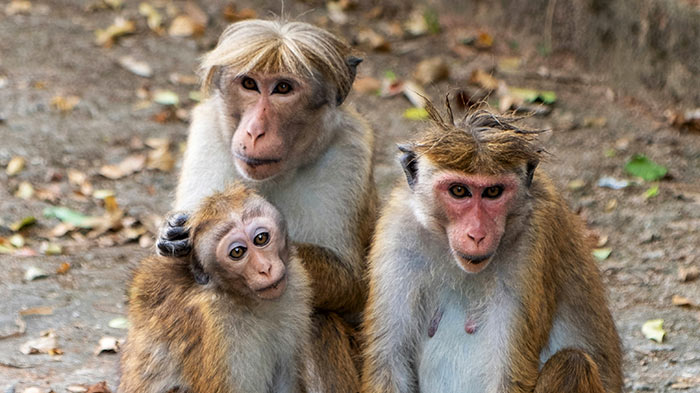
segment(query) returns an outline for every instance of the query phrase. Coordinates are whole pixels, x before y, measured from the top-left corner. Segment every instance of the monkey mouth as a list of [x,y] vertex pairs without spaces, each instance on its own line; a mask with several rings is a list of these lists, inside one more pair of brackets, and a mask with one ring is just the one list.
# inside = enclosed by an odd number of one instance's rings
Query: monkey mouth
[[456,251],[455,252],[459,257],[460,259],[468,264],[474,265],[478,265],[482,263],[483,262],[488,261],[493,255],[493,253],[491,253],[484,255],[479,256],[469,255]]
[[251,167],[255,167],[265,165],[279,163],[282,159],[274,158],[257,158],[249,157],[239,153],[235,153],[235,157]]
[[286,287],[286,280],[287,276],[286,271],[276,282],[266,287],[256,290],[257,294],[261,297],[265,299],[273,299],[279,297],[282,293],[282,292]]

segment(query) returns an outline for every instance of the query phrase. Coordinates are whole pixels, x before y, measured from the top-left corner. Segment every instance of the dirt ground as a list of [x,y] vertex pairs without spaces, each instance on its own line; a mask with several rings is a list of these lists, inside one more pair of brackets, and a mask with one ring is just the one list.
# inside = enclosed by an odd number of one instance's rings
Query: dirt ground
[[[153,249],[149,243],[156,220],[169,210],[187,131],[187,122],[169,118],[160,104],[143,105],[158,88],[177,92],[184,113],[195,104],[188,96],[197,86],[171,82],[170,73],[194,75],[199,57],[214,44],[227,22],[223,16],[224,1],[199,2],[210,19],[204,33],[196,38],[154,34],[138,11],[140,1],[125,1],[120,10],[101,7],[101,1],[59,0],[32,0],[30,10],[11,9],[10,0],[1,0],[0,11],[0,239],[12,237],[11,223],[28,216],[37,217],[37,223],[20,231],[26,241],[25,247],[0,256],[0,392],[9,393],[36,387],[45,392],[81,391],[75,385],[89,386],[103,380],[115,391],[118,379],[118,355],[111,353],[94,354],[102,336],[124,338],[126,330],[108,324],[126,313],[126,288],[130,268]],[[466,86],[474,69],[489,70],[506,85],[554,91],[557,97],[550,114],[527,119],[531,126],[552,129],[545,137],[550,157],[541,167],[552,175],[572,206],[613,252],[599,265],[607,285],[611,308],[625,346],[625,391],[700,392],[700,280],[681,282],[679,271],[700,265],[700,133],[673,128],[663,115],[666,110],[679,110],[662,91],[631,97],[603,75],[586,74],[572,58],[559,54],[544,56],[533,39],[509,36],[494,26],[487,29],[495,44],[482,51],[456,42],[462,37],[485,31],[464,15],[438,15],[443,32],[409,39],[385,33],[410,17],[410,8],[386,6],[382,16],[371,18],[371,5],[343,11],[348,20],[340,25],[336,14],[331,17],[324,1],[284,2],[285,14],[325,26],[356,43],[359,30],[369,26],[388,38],[391,51],[381,52],[361,43],[357,47],[365,59],[358,77],[383,79],[389,70],[401,79],[409,79],[417,63],[436,55],[448,60],[450,78],[425,86],[428,95],[439,102],[450,89]],[[376,133],[376,181],[383,196],[400,176],[394,143],[407,139],[421,127],[421,122],[402,117],[411,104],[401,95],[391,98],[354,91],[349,100],[370,121]],[[89,215],[103,215],[106,206],[84,187],[88,181],[94,190],[112,190],[125,216],[134,218],[148,230],[138,243],[109,232],[92,239],[85,229],[53,238],[48,234],[59,222],[42,214],[47,206],[64,206]],[[112,181],[98,173],[104,165],[118,163],[131,154],[146,154],[154,150],[142,144],[150,138],[169,139],[177,165],[170,171],[144,169]],[[654,184],[640,182],[625,172],[624,165],[637,152],[668,168],[668,175]],[[95,30],[107,28],[119,14],[137,22],[135,34],[119,38],[110,49],[95,44]],[[61,353],[28,355],[19,351],[22,344],[52,328]],[[151,78],[139,77],[117,64],[126,54],[148,63],[154,71]],[[640,330],[646,320],[662,318],[667,335],[662,343],[648,340]],[[280,2],[237,2],[238,10],[252,6],[261,18],[280,13]],[[161,0],[150,2],[164,14],[166,28],[177,10],[185,10],[185,2]],[[39,192],[25,200],[15,195],[26,181],[36,189],[54,189],[53,201]],[[628,187],[618,190],[597,186],[602,176],[632,181]],[[15,155],[26,158],[25,169],[10,177],[5,169]],[[513,72],[503,72],[495,66],[504,58],[518,57],[522,64]],[[56,97],[79,96],[77,106],[61,111]],[[32,266],[49,273],[47,278],[25,281],[25,272]],[[46,255],[45,242],[62,245],[61,255]],[[674,294],[690,300],[691,306],[675,306],[672,301]],[[86,179],[68,178],[72,169],[88,175]],[[658,194],[647,199],[643,194],[657,183]]]

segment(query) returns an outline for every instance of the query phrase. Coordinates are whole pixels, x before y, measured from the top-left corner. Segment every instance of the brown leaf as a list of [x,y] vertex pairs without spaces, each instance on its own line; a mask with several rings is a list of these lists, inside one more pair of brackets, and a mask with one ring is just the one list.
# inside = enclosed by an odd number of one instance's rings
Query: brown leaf
[[68,262],[63,262],[56,271],[57,274],[61,275],[65,274],[70,270],[71,266],[72,265]]
[[475,69],[471,74],[469,81],[469,83],[473,84],[488,90],[496,90],[499,85],[499,80],[495,78],[492,74],[488,73],[481,69]]
[[357,40],[359,43],[367,46],[371,49],[380,52],[389,52],[391,49],[391,45],[387,39],[373,30],[369,28],[365,28],[361,29],[357,35]]
[[41,337],[34,339],[28,341],[21,345],[19,351],[26,355],[46,353],[47,354],[54,350],[58,348],[58,341],[56,336],[53,331],[50,330],[46,332],[43,332]]
[[700,275],[700,269],[694,266],[688,267],[680,267],[679,270],[678,277],[681,282],[690,282],[696,280]]
[[117,38],[135,32],[136,28],[134,22],[121,17],[117,17],[112,25],[105,29],[99,29],[95,31],[96,40],[96,44],[105,47],[111,47],[115,42]]
[[357,77],[353,85],[353,89],[360,93],[367,94],[372,94],[377,93],[380,89],[382,84],[380,80],[370,77]]
[[169,81],[174,84],[185,85],[189,85],[193,86],[199,84],[199,78],[195,75],[189,75],[177,73],[171,73],[169,76]]
[[672,299],[672,303],[674,306],[685,307],[694,307],[695,305],[690,299],[677,295],[673,295]]
[[170,26],[168,30],[168,35],[175,37],[190,37],[196,35],[201,35],[204,31],[205,26],[200,24],[190,16],[186,15],[179,15],[172,21]]
[[142,154],[134,154],[126,158],[118,164],[114,165],[106,165],[101,168],[99,172],[101,175],[110,179],[116,180],[142,170],[146,163],[146,156]]
[[202,30],[207,25],[209,18],[207,14],[193,1],[189,1],[184,5],[184,10],[189,17],[198,25],[202,26]]
[[105,336],[100,339],[97,349],[95,351],[95,355],[98,355],[104,352],[115,353],[119,352],[121,344],[121,341],[115,337]]
[[106,381],[102,381],[98,383],[89,387],[87,391],[87,393],[112,393],[110,389],[107,386]]
[[247,19],[252,19],[257,17],[256,11],[250,8],[244,8],[237,12],[235,5],[231,3],[224,8],[223,13],[225,19],[230,22],[235,22]]
[[26,160],[20,156],[13,156],[10,160],[6,168],[6,174],[9,176],[14,176],[21,172],[24,169]]
[[413,75],[414,79],[420,83],[426,85],[448,78],[449,74],[449,66],[443,57],[436,56],[422,61],[417,65]]
[[149,152],[147,162],[147,169],[156,169],[164,172],[168,172],[172,170],[175,164],[175,160],[171,152],[170,153],[169,145],[165,145]]
[[22,181],[18,186],[17,190],[15,193],[15,197],[26,200],[32,198],[32,197],[35,193],[35,191],[33,187],[30,183],[26,181]]
[[675,127],[681,129],[686,129],[691,131],[700,132],[700,108],[694,108],[696,109],[685,111],[673,111],[669,110],[664,113],[670,124]]
[[38,306],[40,307],[35,307],[27,309],[21,310],[19,313],[20,316],[41,315],[52,315],[53,313],[53,308],[49,306]]
[[142,77],[149,78],[153,76],[153,71],[151,67],[147,62],[138,60],[132,56],[128,55],[127,56],[123,56],[118,59],[118,64],[125,69],[130,72],[134,74]]
[[64,113],[71,112],[80,101],[80,97],[72,95],[67,96],[54,96],[51,100],[50,105],[55,109],[59,111]]
[[486,32],[480,32],[478,35],[474,44],[476,48],[481,49],[490,49],[493,44],[493,36]]
[[5,8],[5,15],[10,16],[20,14],[28,14],[32,7],[31,1],[21,0],[12,0]]
[[163,16],[150,4],[145,2],[139,3],[139,14],[147,18],[147,24],[150,29],[156,33],[161,34],[163,30],[162,28]]

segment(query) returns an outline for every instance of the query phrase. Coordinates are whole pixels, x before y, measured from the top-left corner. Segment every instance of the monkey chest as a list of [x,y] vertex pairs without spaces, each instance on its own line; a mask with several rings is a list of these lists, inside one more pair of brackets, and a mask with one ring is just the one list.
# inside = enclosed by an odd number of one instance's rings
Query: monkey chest
[[487,381],[491,380],[501,372],[499,362],[505,352],[507,317],[486,311],[472,312],[462,304],[445,300],[440,307],[436,306],[430,321],[422,333],[417,360],[417,371],[421,393],[438,392],[447,393],[484,392],[487,388]]

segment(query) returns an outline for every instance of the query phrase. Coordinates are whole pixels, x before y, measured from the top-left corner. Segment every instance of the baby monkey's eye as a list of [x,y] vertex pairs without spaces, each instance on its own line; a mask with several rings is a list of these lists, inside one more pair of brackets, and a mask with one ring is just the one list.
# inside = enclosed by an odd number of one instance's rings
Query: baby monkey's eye
[[229,253],[229,257],[234,260],[237,260],[241,258],[245,255],[247,248],[242,246],[237,246],[233,248],[232,248],[230,252]]
[[269,241],[270,236],[268,232],[260,232],[255,236],[253,241],[256,246],[262,246],[266,245]]
[[482,195],[482,197],[493,199],[500,197],[503,191],[503,187],[499,185],[495,186],[492,186],[485,189]]
[[467,188],[463,185],[459,184],[454,184],[456,185],[452,185],[449,189],[450,194],[456,199],[460,199],[471,196],[471,194]]

